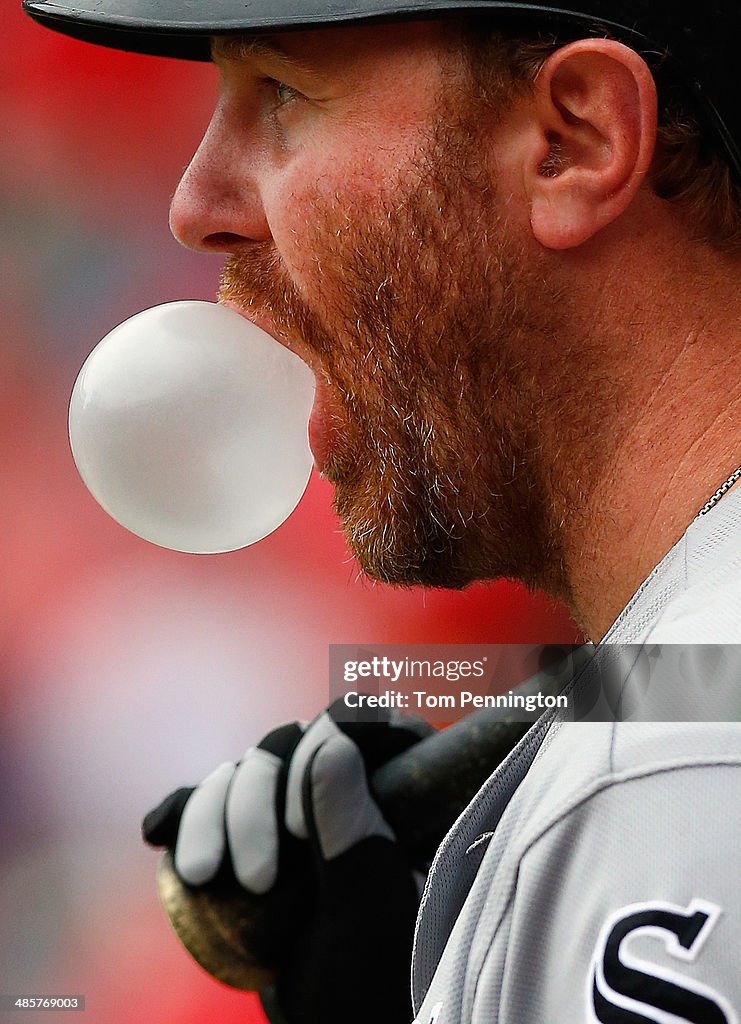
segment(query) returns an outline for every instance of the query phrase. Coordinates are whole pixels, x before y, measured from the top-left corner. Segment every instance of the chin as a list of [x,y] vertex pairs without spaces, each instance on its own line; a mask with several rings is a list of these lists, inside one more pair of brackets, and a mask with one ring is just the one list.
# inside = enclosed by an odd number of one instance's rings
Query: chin
[[422,587],[455,590],[461,590],[474,582],[478,577],[465,569],[455,565],[449,558],[434,552],[415,557],[416,564],[412,565],[402,557],[385,551],[369,556],[368,551],[355,549],[353,553],[364,575],[377,582],[400,588]]
[[[348,511],[348,503],[340,501],[336,505],[348,546],[364,575],[372,580],[396,587],[407,588],[418,586],[460,590],[479,578],[474,567],[468,564],[464,554],[465,545],[461,539],[452,540],[448,534],[436,527],[433,518],[415,520],[374,518],[355,509]],[[377,514],[382,503],[378,501],[372,511]]]

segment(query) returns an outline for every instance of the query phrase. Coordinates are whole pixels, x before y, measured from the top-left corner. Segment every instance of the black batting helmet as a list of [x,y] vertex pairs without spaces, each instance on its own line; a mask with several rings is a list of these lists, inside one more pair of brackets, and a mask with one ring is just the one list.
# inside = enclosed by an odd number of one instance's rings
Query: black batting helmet
[[23,7],[35,20],[58,31],[83,40],[123,50],[198,60],[210,59],[210,36],[233,33],[274,31],[396,19],[478,13],[501,14],[503,21],[516,16],[546,27],[556,25],[583,26],[585,34],[606,33],[634,48],[653,66],[662,65],[696,97],[698,111],[721,143],[737,180],[741,183],[741,118],[739,52],[741,37],[741,0],[573,0],[542,0],[538,2],[503,0],[24,0]]

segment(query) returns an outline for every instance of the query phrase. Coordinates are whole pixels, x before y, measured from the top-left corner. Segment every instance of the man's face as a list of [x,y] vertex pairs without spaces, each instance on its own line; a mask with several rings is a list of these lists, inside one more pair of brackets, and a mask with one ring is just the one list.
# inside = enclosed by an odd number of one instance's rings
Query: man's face
[[196,248],[229,252],[220,296],[290,346],[310,364],[318,381],[310,434],[317,465],[336,488],[336,507],[351,547],[366,574],[392,583],[461,586],[475,579],[514,575],[535,582],[553,546],[528,462],[537,403],[529,350],[542,329],[543,286],[511,231],[488,156],[487,135],[492,127],[476,108],[465,66],[444,25],[423,23],[286,34],[274,38],[291,59],[287,61],[260,46],[236,49],[217,44],[216,58],[222,70],[222,95],[209,131],[173,202],[172,223],[177,237]]

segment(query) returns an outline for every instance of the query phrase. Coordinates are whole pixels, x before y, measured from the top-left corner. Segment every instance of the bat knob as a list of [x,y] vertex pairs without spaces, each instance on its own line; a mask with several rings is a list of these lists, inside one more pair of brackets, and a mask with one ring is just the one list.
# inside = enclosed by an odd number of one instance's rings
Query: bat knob
[[157,885],[161,902],[176,935],[191,957],[212,976],[227,985],[245,991],[259,991],[274,982],[274,972],[258,963],[246,947],[243,939],[254,913],[253,900],[247,892],[231,889],[222,893],[218,890],[193,888],[184,883],[176,873],[171,852],[165,851],[158,862]]

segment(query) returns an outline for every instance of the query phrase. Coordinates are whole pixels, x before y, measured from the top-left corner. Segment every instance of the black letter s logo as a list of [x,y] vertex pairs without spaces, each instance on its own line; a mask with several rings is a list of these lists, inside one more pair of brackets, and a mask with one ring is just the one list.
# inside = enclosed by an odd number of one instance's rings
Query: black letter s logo
[[590,1023],[606,1024],[739,1024],[735,1011],[727,1000],[711,989],[669,969],[644,961],[632,954],[627,947],[630,938],[639,935],[649,935],[662,941],[668,953],[685,962],[693,962],[721,913],[718,906],[694,899],[687,908],[658,901],[627,906],[612,914],[602,928],[590,971],[587,997]]

